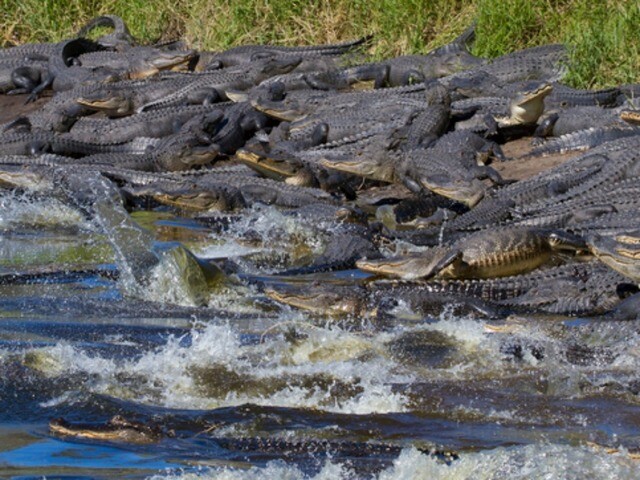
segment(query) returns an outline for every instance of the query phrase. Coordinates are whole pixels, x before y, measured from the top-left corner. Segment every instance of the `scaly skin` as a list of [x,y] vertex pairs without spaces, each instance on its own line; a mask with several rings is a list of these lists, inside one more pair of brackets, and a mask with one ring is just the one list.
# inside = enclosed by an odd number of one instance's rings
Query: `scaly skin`
[[69,133],[70,138],[98,144],[105,143],[127,142],[137,137],[144,137],[159,138],[177,132],[183,124],[195,116],[218,111],[222,114],[229,104],[217,104],[208,106],[198,105],[171,107],[165,109],[146,112],[135,115],[115,119],[97,118],[82,118],[74,124]]
[[602,144],[606,142],[640,134],[640,128],[619,126],[613,126],[609,127],[592,127],[585,130],[580,130],[548,140],[543,144],[531,150],[526,156],[531,157],[547,156],[557,154],[562,154],[574,151],[585,151],[591,148]]
[[469,235],[457,241],[449,247],[435,247],[425,252],[375,261],[361,260],[355,266],[367,272],[409,279],[428,278],[436,275],[440,278],[477,279],[517,275],[533,270],[548,262],[552,257],[553,253],[562,250],[576,251],[583,247],[580,240],[558,231],[549,231],[518,227],[507,227],[490,231],[486,230]]
[[621,298],[618,292],[618,286],[626,284],[626,279],[598,261],[569,264],[535,271],[520,275],[493,279],[471,280],[443,280],[434,279],[424,282],[378,281],[357,285],[335,285],[324,283],[297,285],[274,285],[267,288],[264,293],[274,300],[321,315],[338,317],[347,316],[379,316],[398,303],[403,303],[416,312],[425,315],[437,314],[443,303],[465,305],[484,316],[500,318],[511,312],[531,314],[599,315],[615,307]]
[[67,422],[62,418],[54,419],[49,422],[49,430],[51,434],[62,437],[68,437],[92,440],[143,445],[157,443],[164,436],[162,432],[158,427],[129,421],[120,416],[115,416],[104,425],[89,425],[71,424]]
[[628,231],[615,236],[604,236],[597,234],[588,235],[587,242],[592,253],[600,260],[613,269],[635,282],[640,282],[640,231]]

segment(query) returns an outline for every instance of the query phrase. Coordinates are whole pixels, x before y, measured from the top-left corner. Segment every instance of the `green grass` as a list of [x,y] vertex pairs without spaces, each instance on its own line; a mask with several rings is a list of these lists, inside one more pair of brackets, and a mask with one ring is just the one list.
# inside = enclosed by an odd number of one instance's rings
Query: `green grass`
[[526,47],[555,42],[565,43],[571,50],[572,66],[567,82],[578,87],[602,87],[639,81],[640,51],[640,2],[636,0],[473,0],[469,1],[433,0],[300,0],[186,0],[177,3],[155,0],[0,0],[0,26],[4,43],[21,43],[31,41],[55,41],[70,36],[92,17],[106,13],[113,13],[122,16],[135,36],[145,42],[183,38],[195,48],[217,50],[248,43],[271,43],[289,45],[338,42],[374,33],[375,41],[369,53],[378,59],[394,55],[425,52],[452,39],[475,19],[477,23],[477,38],[472,52],[488,58]]

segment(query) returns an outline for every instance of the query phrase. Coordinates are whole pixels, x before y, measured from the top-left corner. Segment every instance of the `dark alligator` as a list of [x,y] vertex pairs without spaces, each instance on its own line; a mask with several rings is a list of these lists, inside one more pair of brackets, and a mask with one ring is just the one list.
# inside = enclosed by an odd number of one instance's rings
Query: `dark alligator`
[[468,50],[468,46],[475,39],[475,25],[471,25],[452,41],[423,55],[404,55],[374,63],[360,65],[348,69],[348,75],[360,81],[373,81],[376,89],[409,85],[447,76],[461,71],[479,67],[486,64],[488,60],[471,55]]
[[620,111],[616,109],[607,109],[595,106],[577,106],[554,112],[550,110],[548,115],[543,116],[541,121],[535,133],[536,136],[541,137],[555,136],[556,137],[577,131],[585,130],[591,128],[609,127],[613,126],[624,127],[629,125],[620,116]]
[[251,87],[272,76],[289,72],[301,62],[301,57],[285,57],[281,58],[271,58],[251,63],[246,66],[231,67],[218,71],[186,74],[181,77],[188,79],[174,85],[168,80],[170,89],[162,96],[148,100],[137,107],[138,111],[178,104],[191,103],[201,103],[214,98],[226,100],[226,90],[243,90]]
[[409,97],[418,100],[426,100],[430,103],[437,103],[436,99],[429,98],[435,93],[442,96],[442,89],[437,89],[437,85],[428,85],[423,83],[407,86],[381,89],[343,92],[332,92],[306,89],[296,90],[285,90],[285,85],[276,83],[266,87],[261,87],[250,94],[249,99],[253,107],[276,119],[292,122],[324,109],[339,109],[342,104],[347,106],[357,104],[363,101],[372,101],[382,98]]
[[275,300],[322,315],[337,316],[378,316],[390,313],[400,304],[405,304],[413,311],[422,315],[438,315],[445,305],[460,305],[463,309],[460,314],[474,312],[484,317],[501,318],[510,313],[576,315],[600,315],[616,307],[620,301],[639,289],[622,276],[598,261],[569,264],[535,271],[525,274],[494,279],[472,280],[431,280],[426,282],[382,281],[369,282],[359,285],[334,285],[319,283],[299,285],[273,284],[266,288],[265,293]]
[[26,60],[22,58],[8,58],[4,59],[0,58],[0,93],[8,93],[13,94],[28,93],[40,83],[42,75],[46,68],[46,61],[42,60]]
[[225,104],[205,105],[196,105],[173,107],[141,113],[125,117],[115,119],[82,117],[73,126],[68,134],[70,138],[98,144],[105,143],[126,142],[138,137],[145,137],[158,138],[175,133],[189,120],[200,115],[218,112],[221,119],[229,105]]
[[587,90],[575,89],[557,82],[553,82],[553,90],[550,95],[546,98],[545,103],[549,109],[579,106],[594,106],[611,108],[621,106],[620,98],[622,93],[620,89],[615,87],[598,90]]
[[531,157],[546,156],[556,154],[561,154],[574,151],[585,151],[602,144],[611,141],[640,134],[640,128],[632,126],[608,126],[604,127],[592,127],[585,130],[579,130],[550,139],[528,152],[526,156]]
[[93,52],[103,49],[99,44],[83,38],[78,38],[61,42],[52,53],[48,56],[46,69],[43,73],[41,81],[31,92],[29,99],[31,101],[35,100],[41,92],[50,86],[55,91],[69,90],[77,85],[119,80],[121,75],[115,70],[108,68],[86,69],[77,64],[78,57],[85,53]]
[[[174,204],[181,195],[184,199],[183,206],[189,205],[189,197],[200,194],[205,195],[226,190],[229,197],[227,201],[228,208],[236,208],[257,203],[272,204],[290,208],[295,208],[314,203],[335,203],[335,199],[324,191],[274,181],[269,179],[246,175],[230,173],[218,173],[214,172],[186,177],[175,176],[173,177],[131,173],[125,171],[107,172],[108,175],[136,186],[127,190],[130,195],[140,195],[151,196],[163,204],[169,199]],[[202,209],[202,205],[192,201],[191,209]]]
[[[289,458],[294,456],[326,454],[333,458],[346,459],[344,458],[380,457],[390,459],[397,457],[405,446],[389,443],[318,439],[289,439],[262,437],[230,437],[216,436],[214,431],[204,431],[196,434],[214,441],[220,448],[234,452],[277,455]],[[61,418],[52,419],[49,423],[49,432],[53,435],[65,438],[103,442],[125,443],[142,445],[156,443],[165,438],[178,437],[174,429],[168,429],[155,422],[142,422],[129,420],[119,414],[102,424],[70,423]],[[458,458],[457,453],[427,446],[418,446],[419,451],[447,462],[450,462]]]
[[406,151],[400,164],[396,165],[396,175],[412,190],[418,192],[425,189],[472,207],[484,196],[487,188],[480,180],[488,178],[496,184],[500,185],[504,183],[497,171],[487,165],[493,155],[503,158],[500,148],[496,144],[468,131],[457,131],[445,135],[438,139],[434,145],[428,148],[412,149]]
[[552,87],[550,83],[542,81],[534,81],[523,84],[519,90],[510,96],[508,100],[501,97],[484,99],[471,99],[460,103],[454,107],[476,112],[471,119],[456,123],[456,129],[471,129],[477,132],[486,132],[485,135],[495,135],[501,130],[517,126],[535,125],[545,109],[544,100],[552,91]]
[[150,109],[178,105],[215,103],[226,99],[224,92],[227,90],[248,88],[264,79],[283,71],[289,71],[299,63],[299,58],[287,58],[283,60],[266,60],[254,63],[248,66],[231,67],[217,71],[196,73],[168,73],[146,81],[134,81],[118,82],[93,89],[77,96],[77,102],[86,108],[104,112],[111,116],[123,116]]
[[215,53],[209,57],[208,64],[203,68],[208,69],[215,69],[251,63],[257,60],[261,60],[266,58],[290,56],[299,57],[338,56],[343,55],[365,46],[373,38],[369,36],[352,41],[334,44],[303,46],[296,47],[292,46],[260,45],[245,45],[234,47],[222,52]]
[[78,37],[86,37],[93,29],[101,27],[109,27],[113,28],[113,32],[100,36],[95,42],[106,48],[113,48],[119,50],[126,50],[130,47],[136,44],[135,38],[131,34],[128,28],[121,17],[114,15],[102,15],[92,19],[79,30],[76,35]]
[[104,425],[72,424],[61,418],[52,419],[49,423],[49,430],[51,434],[65,438],[80,438],[90,440],[103,441],[133,444],[149,444],[156,443],[168,435],[172,436],[171,432],[164,432],[159,426],[148,423],[144,423],[128,420],[118,414],[109,420]]
[[515,52],[496,58],[485,65],[448,76],[438,80],[453,93],[456,100],[464,97],[483,96],[507,96],[517,91],[520,87],[519,83],[533,81],[554,82],[560,80],[567,71],[567,51],[563,45],[545,45]]

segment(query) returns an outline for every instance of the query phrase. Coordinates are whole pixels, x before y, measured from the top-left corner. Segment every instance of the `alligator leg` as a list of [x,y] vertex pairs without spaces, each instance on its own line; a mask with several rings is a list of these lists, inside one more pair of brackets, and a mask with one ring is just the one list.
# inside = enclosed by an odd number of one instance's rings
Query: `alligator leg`
[[559,113],[553,113],[553,114],[544,119],[535,130],[534,137],[545,138],[552,135],[555,124],[559,118]]

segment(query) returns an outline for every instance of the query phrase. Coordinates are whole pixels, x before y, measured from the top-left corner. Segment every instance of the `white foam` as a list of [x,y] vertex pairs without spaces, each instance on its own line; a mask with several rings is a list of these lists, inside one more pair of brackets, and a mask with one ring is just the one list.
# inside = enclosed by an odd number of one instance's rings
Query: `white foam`
[[9,229],[17,226],[39,228],[56,226],[60,227],[81,226],[89,229],[89,224],[79,211],[53,198],[34,198],[27,195],[4,192],[0,196],[0,228]]
[[[637,479],[637,463],[623,452],[614,454],[588,448],[557,445],[538,444],[526,446],[496,449],[472,453],[461,453],[459,458],[448,465],[436,457],[427,455],[413,448],[404,449],[391,466],[372,478],[379,480],[543,480],[550,479],[579,480],[586,479]],[[151,477],[153,480],[168,479],[257,480],[270,479],[303,480],[346,480],[359,478],[356,473],[342,465],[327,460],[318,473],[309,475],[301,471],[298,467],[279,461],[270,462],[263,468],[254,467],[246,469],[228,467],[202,468],[198,471],[170,473]]]
[[[328,411],[351,414],[385,413],[406,411],[408,401],[403,394],[394,391],[393,383],[407,384],[415,378],[392,361],[376,352],[377,339],[369,339],[338,329],[310,328],[308,338],[291,343],[279,335],[266,337],[262,343],[245,345],[241,342],[238,330],[232,326],[211,324],[200,330],[193,330],[190,342],[172,336],[164,346],[134,359],[114,360],[88,355],[70,345],[62,344],[30,351],[33,366],[51,376],[63,375],[67,372],[86,372],[95,376],[91,386],[94,392],[108,394],[135,401],[177,408],[199,408],[208,409],[252,403],[262,405],[296,408],[318,408]],[[235,377],[245,379],[242,386],[225,387],[224,371]],[[206,378],[193,372],[212,372],[211,382],[216,385],[212,394]],[[122,386],[122,375],[134,379]]]
[[279,460],[268,462],[264,468],[253,467],[245,470],[227,467],[213,468],[203,468],[197,471],[185,473],[180,472],[163,475],[155,475],[148,478],[152,480],[174,479],[189,480],[203,479],[220,480],[331,480],[353,478],[350,470],[346,467],[327,461],[318,473],[312,476],[307,475],[297,467],[289,465],[282,461]]
[[[289,266],[286,262],[277,262],[278,258],[290,257],[297,248],[292,248],[293,244],[299,245],[299,249],[306,252],[310,255],[315,256],[322,252],[323,241],[317,233],[318,224],[305,225],[304,219],[300,219],[285,215],[275,207],[260,204],[256,204],[244,212],[242,219],[232,225],[226,233],[222,244],[208,246],[197,250],[200,255],[211,258],[232,258],[239,262],[246,273],[264,273],[278,271]],[[274,265],[256,267],[249,256],[259,254],[274,259]],[[250,247],[243,244],[242,240],[248,234],[259,236],[259,245]],[[216,243],[221,240],[216,236]]]
[[637,464],[623,453],[613,455],[580,447],[538,444],[521,447],[503,448],[475,453],[462,453],[459,459],[447,465],[433,457],[424,455],[415,449],[405,449],[391,467],[380,474],[377,480],[416,480],[420,479],[475,480],[491,479],[495,480],[540,479],[568,479],[603,478],[630,479],[637,478]]

